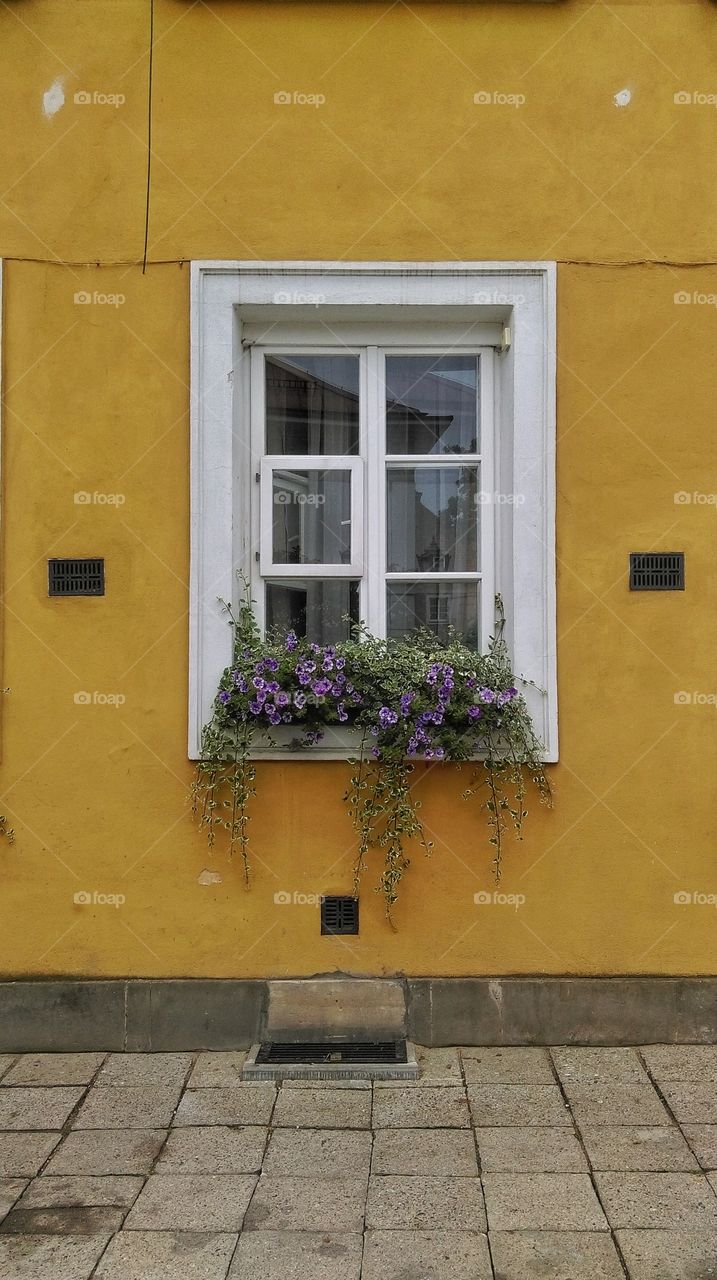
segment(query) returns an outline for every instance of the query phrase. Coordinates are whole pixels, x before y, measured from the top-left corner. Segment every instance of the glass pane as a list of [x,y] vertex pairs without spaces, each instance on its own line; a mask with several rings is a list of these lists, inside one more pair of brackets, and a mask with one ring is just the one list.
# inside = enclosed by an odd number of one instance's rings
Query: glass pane
[[272,490],[272,562],[276,564],[349,564],[351,559],[351,471],[337,470],[274,471]]
[[478,583],[464,582],[426,582],[422,583],[390,583],[387,588],[387,636],[398,639],[420,628],[426,628],[434,632],[442,642],[448,641],[451,626],[461,636],[467,645],[478,649],[478,604],[480,587]]
[[478,356],[430,356],[388,356],[386,361],[387,454],[464,454],[478,452]]
[[478,568],[478,467],[450,467],[390,467],[387,472],[387,521],[388,525],[387,572],[475,572]]
[[349,638],[351,623],[343,620],[345,614],[354,622],[359,620],[359,585],[358,581],[292,579],[290,582],[266,582],[266,631],[284,635],[292,629],[300,636],[307,636],[309,640],[322,645],[333,644]]
[[318,356],[292,355],[267,357],[265,363],[266,393],[266,449],[269,454],[284,454],[345,455],[358,453],[359,429],[359,357],[351,355]]

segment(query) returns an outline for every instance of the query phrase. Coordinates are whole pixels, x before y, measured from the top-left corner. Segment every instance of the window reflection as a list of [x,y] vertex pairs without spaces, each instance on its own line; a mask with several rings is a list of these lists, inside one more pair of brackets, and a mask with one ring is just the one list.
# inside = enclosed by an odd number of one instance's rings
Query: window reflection
[[[267,582],[265,599],[266,607],[266,631],[284,636],[290,629],[300,636],[322,645],[333,644],[350,638],[351,623],[359,621],[359,585],[358,581],[293,579],[285,582]],[[345,614],[349,616],[350,622],[344,620]]]
[[477,356],[387,356],[386,364],[387,453],[392,454],[465,454],[478,452],[478,417],[477,412],[478,360]]
[[267,357],[265,363],[266,421],[266,445],[268,454],[352,455],[358,452],[359,430],[359,357],[348,355],[327,356],[293,355]]

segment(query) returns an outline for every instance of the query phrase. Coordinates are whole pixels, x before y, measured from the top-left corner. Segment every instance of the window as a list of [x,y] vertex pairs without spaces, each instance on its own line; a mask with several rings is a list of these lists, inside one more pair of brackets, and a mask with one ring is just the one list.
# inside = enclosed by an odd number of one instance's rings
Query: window
[[190,756],[196,757],[221,672],[231,659],[231,633],[218,600],[237,599],[240,570],[250,579],[260,622],[265,628],[294,629],[324,643],[335,641],[359,618],[378,635],[402,636],[427,626],[443,640],[454,626],[468,643],[483,647],[493,631],[495,593],[502,595],[514,668],[527,681],[526,694],[549,760],[557,758],[554,526],[555,342],[555,266],[547,263],[247,263],[193,263],[192,274],[192,490],[190,624]]
[[473,647],[487,643],[493,618],[493,509],[481,507],[482,491],[491,484],[493,349],[462,345],[457,352],[439,342],[430,349],[405,348],[406,327],[378,326],[381,345],[352,346],[335,324],[320,349],[281,343],[282,325],[272,324],[269,343],[253,343],[248,354],[250,395],[248,420],[241,425],[247,433],[255,482],[249,498],[250,544],[260,548],[245,566],[261,623],[268,629],[293,630],[325,645],[349,636],[351,624],[362,620],[374,634],[400,637],[428,627],[445,640],[452,626]]

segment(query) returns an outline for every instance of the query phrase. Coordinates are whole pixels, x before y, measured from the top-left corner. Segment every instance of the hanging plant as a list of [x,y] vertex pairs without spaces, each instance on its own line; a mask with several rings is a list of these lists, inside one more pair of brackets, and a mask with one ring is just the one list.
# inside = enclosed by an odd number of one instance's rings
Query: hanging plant
[[532,780],[543,803],[551,803],[550,789],[541,762],[541,749],[524,699],[516,686],[505,641],[502,605],[497,597],[498,626],[485,655],[476,653],[454,636],[443,646],[432,632],[421,632],[402,640],[381,640],[356,627],[352,640],[323,646],[289,634],[262,639],[248,598],[235,616],[226,605],[234,635],[234,660],[221,677],[211,719],[203,731],[202,750],[193,791],[195,810],[212,846],[218,830],[226,833],[230,855],[240,853],[247,885],[249,880],[249,806],[256,793],[256,772],[251,753],[257,743],[276,745],[277,730],[296,750],[306,751],[321,740],[327,727],[344,725],[356,731],[358,750],[345,800],[359,840],[354,876],[356,891],[373,847],[383,850],[384,862],[378,886],[384,897],[389,921],[403,874],[408,867],[407,842],[416,839],[428,855],[433,847],[424,832],[413,782],[417,763],[462,762],[472,770],[463,798],[477,798],[487,820],[494,875],[500,880],[504,837],[509,825],[520,835],[525,816],[526,774]]

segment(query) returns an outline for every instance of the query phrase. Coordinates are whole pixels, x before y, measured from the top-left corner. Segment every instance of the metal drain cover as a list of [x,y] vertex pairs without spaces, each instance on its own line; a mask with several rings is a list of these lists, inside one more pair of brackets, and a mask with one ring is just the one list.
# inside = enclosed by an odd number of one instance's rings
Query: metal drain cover
[[244,1079],[265,1080],[292,1078],[363,1078],[416,1079],[419,1073],[413,1046],[404,1040],[376,1042],[267,1042],[252,1046],[244,1065],[242,1075]]

